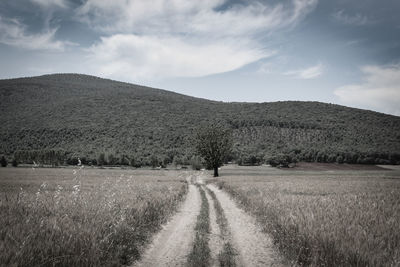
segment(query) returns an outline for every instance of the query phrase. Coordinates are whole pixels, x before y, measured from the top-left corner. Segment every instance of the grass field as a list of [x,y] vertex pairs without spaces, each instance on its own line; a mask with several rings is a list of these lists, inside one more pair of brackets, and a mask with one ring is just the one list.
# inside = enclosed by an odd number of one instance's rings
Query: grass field
[[139,170],[73,169],[0,168],[0,265],[9,266],[114,266],[124,265],[138,259],[144,244],[149,241],[149,237],[160,227],[175,210],[187,192],[186,172]]
[[400,170],[350,171],[287,171],[265,167],[247,167],[227,166],[220,171],[222,175],[218,182],[219,186],[231,194],[245,209],[253,214],[262,225],[264,230],[271,235],[282,253],[293,262],[301,265],[322,266],[400,266]]

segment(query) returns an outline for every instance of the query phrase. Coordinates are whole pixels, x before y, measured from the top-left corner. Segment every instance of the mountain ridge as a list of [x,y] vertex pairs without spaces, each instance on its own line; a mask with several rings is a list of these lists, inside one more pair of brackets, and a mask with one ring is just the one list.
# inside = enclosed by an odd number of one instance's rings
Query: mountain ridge
[[63,150],[71,157],[79,156],[94,159],[100,154],[111,154],[117,157],[136,158],[146,162],[156,155],[167,162],[177,158],[188,160],[193,154],[190,147],[190,139],[197,126],[215,120],[224,122],[233,132],[235,144],[231,158],[236,161],[250,161],[262,162],[276,154],[291,154],[302,160],[327,162],[350,153],[357,155],[346,157],[345,162],[355,163],[371,156],[381,162],[393,162],[390,157],[400,152],[400,117],[382,113],[313,101],[288,101],[253,103],[249,102],[224,102],[198,98],[164,90],[81,74],[50,74],[50,75],[0,80],[1,112],[1,132],[0,153],[10,156],[20,150]]

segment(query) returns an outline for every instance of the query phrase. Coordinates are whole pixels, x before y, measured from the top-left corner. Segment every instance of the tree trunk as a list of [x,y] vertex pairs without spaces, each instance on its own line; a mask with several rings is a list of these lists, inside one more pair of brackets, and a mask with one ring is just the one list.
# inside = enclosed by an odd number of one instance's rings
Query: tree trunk
[[214,167],[214,177],[218,177],[219,176],[218,173],[218,167]]

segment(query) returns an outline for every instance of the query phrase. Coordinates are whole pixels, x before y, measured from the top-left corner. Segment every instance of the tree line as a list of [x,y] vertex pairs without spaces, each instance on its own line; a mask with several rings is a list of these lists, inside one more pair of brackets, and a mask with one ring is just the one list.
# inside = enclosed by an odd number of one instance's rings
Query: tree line
[[[253,146],[241,147],[239,142],[235,142],[232,134],[233,130],[219,124],[215,125],[211,124],[199,128],[192,142],[192,149],[188,149],[184,151],[177,150],[161,151],[151,153],[151,147],[149,147],[149,152],[145,154],[120,154],[112,152],[105,152],[90,156],[59,150],[52,149],[48,150],[21,150],[15,151],[12,160],[13,167],[21,163],[56,166],[63,165],[75,165],[80,164],[96,166],[129,166],[137,168],[146,166],[153,167],[165,167],[170,164],[176,165],[192,165],[195,170],[204,167],[214,170],[217,177],[217,169],[222,163],[232,162],[242,165],[252,165],[269,164],[272,166],[279,166],[286,167],[290,164],[302,161],[308,162],[366,164],[400,164],[400,153],[390,152],[353,152],[345,151],[339,152],[322,147],[321,149],[307,148],[294,148],[282,150],[273,147]],[[7,159],[3,156],[1,159],[1,166],[7,166]]]

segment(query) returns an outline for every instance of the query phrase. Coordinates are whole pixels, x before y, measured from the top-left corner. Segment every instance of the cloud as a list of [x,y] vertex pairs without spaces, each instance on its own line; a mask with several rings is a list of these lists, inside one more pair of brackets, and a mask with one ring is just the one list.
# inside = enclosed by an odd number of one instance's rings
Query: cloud
[[345,14],[344,10],[340,10],[332,14],[335,19],[341,23],[349,25],[361,26],[374,23],[373,22],[372,20],[371,20],[366,16],[358,13],[354,15],[351,15]]
[[338,88],[333,92],[343,103],[364,108],[379,110],[393,114],[400,115],[400,109],[399,105],[400,101],[400,64],[395,65],[383,66],[366,66],[361,69],[365,76],[364,81],[360,84],[347,85]]
[[284,75],[294,76],[295,77],[301,79],[313,79],[319,77],[323,72],[323,65],[321,64],[317,64],[317,65],[303,69],[296,70],[285,72]]
[[196,42],[191,43],[178,38],[171,37],[141,36],[130,34],[118,34],[110,37],[103,37],[100,42],[89,49],[91,53],[90,60],[94,66],[98,66],[97,73],[103,76],[109,76],[122,78],[131,77],[140,79],[172,77],[193,77],[225,72],[233,70],[270,55],[265,52],[257,48],[251,49],[245,41],[239,43],[235,40],[200,44]]
[[26,26],[21,23],[16,19],[5,19],[0,16],[0,43],[30,50],[46,50],[63,51],[67,45],[72,45],[72,43],[55,40],[55,35],[58,28],[48,29],[41,33],[33,34],[27,33]]
[[159,0],[149,1],[133,0],[129,1],[123,0],[88,0],[78,10],[77,15],[96,29],[107,33],[123,32],[140,34],[141,33],[179,33],[204,34],[216,33],[224,35],[239,35],[245,33],[251,33],[268,30],[295,24],[316,6],[318,0],[293,0],[286,4],[282,3],[270,6],[263,2],[254,1],[243,4],[237,4],[224,9],[218,9],[228,1],[221,0],[186,1],[180,0]]
[[49,8],[53,7],[66,8],[67,6],[67,4],[65,0],[31,0],[33,3],[38,5],[44,8]]
[[245,65],[269,56],[273,51],[267,48],[258,40],[262,33],[272,32],[287,27],[292,27],[314,9],[318,0],[292,0],[273,5],[268,5],[264,2],[253,1],[246,4],[237,4],[225,7],[227,0],[207,0],[199,1],[165,0],[144,1],[134,0],[129,1],[123,0],[108,1],[104,0],[89,0],[77,10],[77,16],[91,27],[105,35],[89,49],[92,62],[100,62],[98,72],[112,76],[117,75],[117,69],[120,73],[128,71],[130,79],[137,77],[146,78],[181,76],[201,76],[235,70]]

